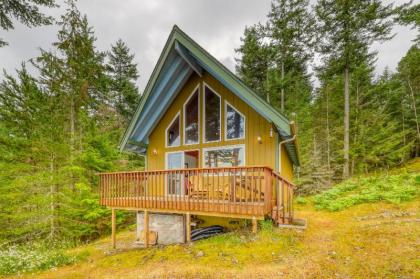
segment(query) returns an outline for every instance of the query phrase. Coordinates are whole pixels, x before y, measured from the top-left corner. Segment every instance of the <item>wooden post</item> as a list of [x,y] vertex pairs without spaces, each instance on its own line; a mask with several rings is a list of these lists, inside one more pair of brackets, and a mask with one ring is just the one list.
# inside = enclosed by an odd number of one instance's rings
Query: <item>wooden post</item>
[[191,242],[191,222],[190,213],[188,213],[190,212],[186,213],[186,241],[187,243]]
[[256,217],[253,217],[252,220],[252,233],[257,233],[257,221]]
[[144,213],[144,245],[145,248],[148,248],[149,244],[149,214],[147,210],[145,210]]
[[265,183],[264,196],[265,210],[266,212],[264,213],[270,212],[271,214],[272,210],[272,193],[273,191],[271,170],[267,168],[265,168],[264,175]]
[[111,215],[112,223],[112,248],[115,249],[116,249],[116,215],[115,208],[112,208],[112,217]]

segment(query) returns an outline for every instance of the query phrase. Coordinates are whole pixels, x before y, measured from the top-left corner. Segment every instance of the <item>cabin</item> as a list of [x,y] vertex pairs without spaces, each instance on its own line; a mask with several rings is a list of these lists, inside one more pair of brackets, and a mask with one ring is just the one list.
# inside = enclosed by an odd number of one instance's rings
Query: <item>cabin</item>
[[299,166],[299,161],[295,125],[249,88],[235,75],[176,26],[174,26],[148,82],[138,107],[120,143],[120,150],[134,152],[145,157],[145,169],[140,171],[100,173],[100,204],[112,208],[112,241],[115,248],[115,210],[131,210],[137,212],[138,239],[146,246],[156,243],[175,243],[191,241],[191,227],[220,224],[228,228],[249,223],[253,231],[257,231],[257,220],[270,219],[277,224],[290,224],[293,220],[293,166]]

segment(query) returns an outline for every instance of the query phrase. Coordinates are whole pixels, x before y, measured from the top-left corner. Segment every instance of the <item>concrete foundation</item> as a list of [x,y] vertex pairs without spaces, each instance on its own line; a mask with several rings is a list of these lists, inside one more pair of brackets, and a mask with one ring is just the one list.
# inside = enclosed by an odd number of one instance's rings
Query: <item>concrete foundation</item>
[[[185,220],[184,215],[174,214],[153,213],[149,213],[149,230],[157,233],[157,244],[168,244],[185,243]],[[141,232],[144,227],[144,212],[137,212],[137,239],[140,240]]]

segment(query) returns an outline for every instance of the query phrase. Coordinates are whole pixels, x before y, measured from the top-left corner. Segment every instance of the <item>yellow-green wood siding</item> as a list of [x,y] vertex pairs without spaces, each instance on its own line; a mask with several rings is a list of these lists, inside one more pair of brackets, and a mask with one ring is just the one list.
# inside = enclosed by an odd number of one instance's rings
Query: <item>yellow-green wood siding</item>
[[[245,144],[245,164],[248,166],[267,166],[275,169],[276,144],[274,136],[270,137],[271,124],[248,105],[231,92],[209,74],[205,74],[201,77],[193,73],[180,92],[154,129],[149,138],[149,144],[147,152],[147,170],[165,169],[165,164],[166,152],[182,151],[189,150],[200,150],[199,167],[202,167],[203,148],[234,145],[241,144]],[[208,143],[203,143],[203,112],[204,84],[208,85],[221,96],[221,122],[222,127],[221,132],[221,141]],[[187,145],[183,145],[183,124],[184,115],[183,106],[193,92],[199,84],[200,100],[200,125],[199,144]],[[225,140],[225,101],[227,101],[245,116],[245,139],[239,140]],[[181,126],[181,146],[177,147],[165,147],[166,134],[166,129],[174,118],[180,112]],[[281,165],[285,168],[289,167],[290,159]],[[261,137],[263,143],[258,143],[257,137]],[[288,153],[283,153],[286,158]]]

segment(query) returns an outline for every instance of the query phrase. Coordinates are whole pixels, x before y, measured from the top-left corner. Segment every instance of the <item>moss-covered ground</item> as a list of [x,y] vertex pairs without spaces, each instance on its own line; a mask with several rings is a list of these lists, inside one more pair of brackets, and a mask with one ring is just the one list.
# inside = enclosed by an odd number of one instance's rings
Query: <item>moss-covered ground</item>
[[[117,236],[117,250],[111,249],[111,239],[107,237],[90,244],[67,251],[71,255],[84,255],[83,260],[75,264],[35,273],[28,273],[22,276],[29,278],[420,278],[420,198],[416,196],[409,200],[393,201],[375,199],[353,204],[336,211],[325,209],[321,210],[311,199],[304,204],[297,203],[295,209],[296,217],[308,220],[308,228],[303,231],[273,228],[268,221],[260,223],[258,234],[250,234],[250,227],[190,244],[143,249],[134,245],[135,231],[122,231]],[[417,175],[420,171],[416,166],[419,160],[406,169],[408,173]],[[418,192],[418,184],[413,182],[414,191]],[[357,191],[357,187],[352,189],[352,193],[363,193]],[[383,174],[379,174],[378,179],[384,179]],[[391,174],[402,175],[400,171]]]
[[145,249],[134,247],[135,233],[131,231],[124,231],[117,235],[118,247],[115,251],[111,249],[110,238],[104,238],[94,243],[71,250],[71,254],[83,253],[88,255],[82,262],[38,273],[26,274],[27,278],[281,278],[419,278],[420,262],[420,199],[399,204],[379,203],[357,205],[339,212],[318,211],[311,205],[300,205],[296,208],[298,217],[308,219],[308,228],[304,232],[272,228],[264,222],[255,236],[246,229],[222,235],[188,245],[177,245]]

